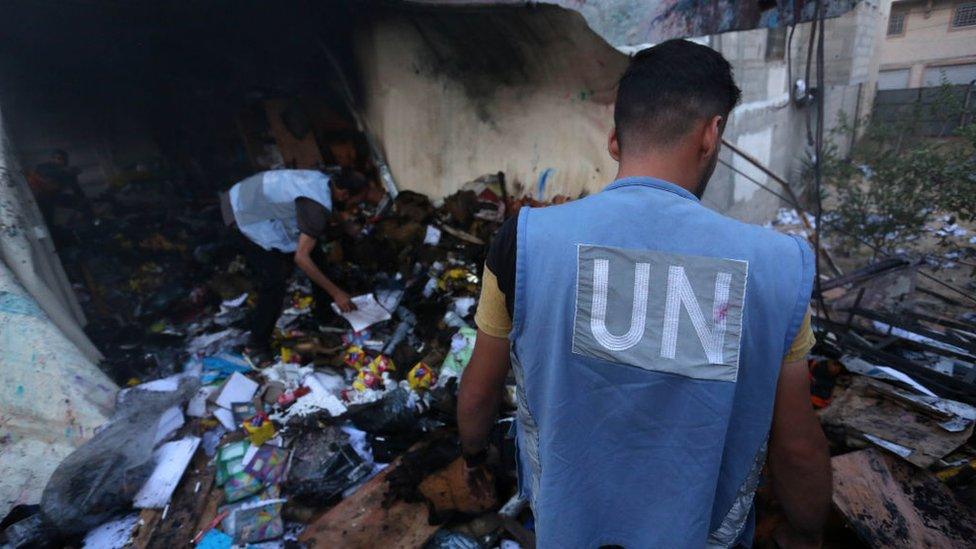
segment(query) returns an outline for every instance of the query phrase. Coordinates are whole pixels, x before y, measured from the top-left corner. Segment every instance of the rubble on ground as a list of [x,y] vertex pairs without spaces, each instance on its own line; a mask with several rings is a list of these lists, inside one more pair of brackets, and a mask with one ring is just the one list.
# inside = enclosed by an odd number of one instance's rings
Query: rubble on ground
[[[492,466],[494,493],[477,500],[462,486],[454,412],[459,377],[470,359],[474,339],[473,318],[487,244],[500,223],[524,204],[545,205],[529,198],[511,199],[501,174],[478,179],[439,203],[407,190],[386,206],[363,213],[360,235],[348,245],[329,244],[330,260],[342,266],[344,281],[363,306],[356,315],[316,318],[310,284],[302,276],[293,280],[275,334],[276,363],[258,370],[239,352],[247,334],[246,313],[255,301],[246,266],[217,220],[193,219],[193,236],[171,220],[178,210],[158,207],[159,219],[136,223],[133,215],[103,210],[103,222],[67,253],[69,266],[82,274],[87,311],[96,312],[95,337],[110,350],[109,371],[128,388],[120,392],[115,416],[87,443],[62,463],[49,482],[40,506],[9,515],[4,534],[13,548],[74,541],[85,547],[153,547],[172,544],[201,547],[402,546],[457,548],[533,546],[531,514],[516,494],[511,402],[507,402],[492,437],[500,457]],[[972,539],[976,501],[976,322],[972,289],[932,279],[933,262],[898,256],[863,263],[843,274],[825,274],[811,303],[818,342],[809,361],[812,400],[832,447],[838,532],[828,531],[827,541],[857,538],[871,546],[911,546],[917,542],[960,547]],[[758,539],[764,539],[782,516],[766,487],[758,492]],[[784,209],[771,227],[811,237],[812,217]],[[90,261],[82,249],[94,245],[124,269]],[[951,226],[932,229],[943,238],[967,239],[966,230]]]
[[[969,547],[976,532],[976,442],[972,437],[976,420],[976,322],[972,312],[976,306],[976,290],[971,273],[964,285],[940,275],[945,267],[924,250],[913,257],[902,255],[864,260],[843,274],[822,272],[820,294],[812,297],[813,323],[818,341],[809,360],[812,400],[831,445],[834,486],[833,503],[844,527],[836,539],[850,539],[850,531],[870,547]],[[799,216],[794,210],[782,210],[770,227],[785,232],[805,235]],[[963,246],[968,233],[944,217],[929,231]],[[774,505],[768,507],[767,523],[774,521]]]
[[[109,371],[127,388],[119,393],[115,415],[97,434],[64,461],[51,478],[39,508],[6,528],[7,543],[15,547],[81,542],[84,547],[191,545],[203,548],[240,546],[269,548],[343,538],[343,546],[375,545],[379,538],[434,547],[478,547],[525,542],[524,516],[512,512],[503,523],[495,512],[515,494],[514,442],[509,434],[511,402],[492,436],[502,453],[494,467],[495,495],[475,502],[461,496],[466,487],[457,485],[460,457],[454,414],[458,380],[472,354],[474,312],[487,245],[502,221],[531,199],[511,199],[500,174],[482,177],[436,205],[425,196],[405,190],[380,211],[361,211],[361,232],[350,245],[329,244],[330,261],[341,266],[343,283],[361,304],[359,311],[323,320],[313,313],[312,287],[302,276],[293,280],[273,338],[277,362],[259,370],[242,353],[248,308],[256,301],[246,269],[209,204],[203,207],[216,221],[182,219],[160,199],[157,215],[137,221],[130,207],[103,209],[101,223],[68,247],[69,268],[99,273],[85,278],[86,308],[96,312],[95,338],[110,351]],[[97,263],[90,252],[100,246]]]

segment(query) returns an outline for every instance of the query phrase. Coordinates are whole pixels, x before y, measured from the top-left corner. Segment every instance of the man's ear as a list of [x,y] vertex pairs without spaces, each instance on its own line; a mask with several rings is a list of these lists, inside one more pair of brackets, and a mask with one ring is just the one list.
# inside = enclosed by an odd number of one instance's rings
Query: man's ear
[[608,138],[608,151],[610,155],[614,160],[619,162],[620,158],[620,148],[616,129],[614,126],[610,131]]
[[717,150],[721,144],[722,135],[724,128],[724,117],[717,115],[707,121],[703,129],[700,148],[700,154],[702,158],[710,158]]

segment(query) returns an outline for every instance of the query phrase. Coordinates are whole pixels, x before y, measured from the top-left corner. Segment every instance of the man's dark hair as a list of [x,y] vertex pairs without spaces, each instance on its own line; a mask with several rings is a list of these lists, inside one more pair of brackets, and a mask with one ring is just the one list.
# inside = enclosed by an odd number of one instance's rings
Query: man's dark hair
[[51,158],[63,158],[66,163],[69,161],[69,156],[66,150],[60,149],[54,149],[51,154]]
[[354,130],[348,129],[340,129],[327,133],[325,136],[325,142],[329,144],[338,143],[356,143],[357,140],[360,134]]
[[619,82],[614,114],[618,143],[622,151],[626,147],[669,146],[689,132],[694,124],[717,115],[722,116],[724,122],[740,98],[741,93],[734,81],[731,66],[721,54],[711,48],[685,40],[676,39],[667,41],[636,53]]
[[356,170],[349,168],[344,168],[330,178],[332,185],[336,188],[347,191],[351,195],[356,195],[366,190],[368,184],[368,180],[363,174]]

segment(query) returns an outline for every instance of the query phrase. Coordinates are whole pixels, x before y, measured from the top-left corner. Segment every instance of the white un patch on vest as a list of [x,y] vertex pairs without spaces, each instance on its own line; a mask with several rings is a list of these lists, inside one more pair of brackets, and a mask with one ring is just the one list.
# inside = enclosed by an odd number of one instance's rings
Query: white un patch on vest
[[698,379],[735,382],[737,376],[748,265],[745,261],[586,245],[579,245],[578,252],[576,306],[573,340],[574,353],[654,371],[670,373]]

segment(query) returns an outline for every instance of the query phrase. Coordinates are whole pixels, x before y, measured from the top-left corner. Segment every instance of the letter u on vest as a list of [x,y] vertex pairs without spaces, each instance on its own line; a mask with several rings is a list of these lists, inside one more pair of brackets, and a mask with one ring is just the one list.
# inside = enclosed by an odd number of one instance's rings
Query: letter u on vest
[[733,382],[737,379],[742,318],[749,264],[745,261],[588,245],[579,245],[577,262],[576,314],[573,337],[573,352],[623,365],[700,379]]

